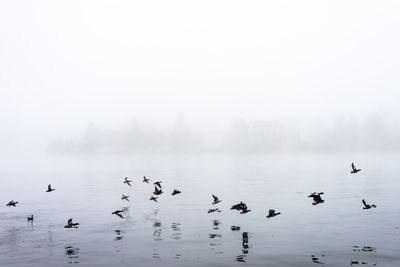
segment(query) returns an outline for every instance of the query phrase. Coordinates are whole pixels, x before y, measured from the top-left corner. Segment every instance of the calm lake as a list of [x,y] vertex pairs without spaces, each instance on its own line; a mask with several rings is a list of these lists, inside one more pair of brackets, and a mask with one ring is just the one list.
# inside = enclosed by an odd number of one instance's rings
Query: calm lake
[[[19,163],[4,163],[0,168],[0,266],[112,266],[294,266],[400,266],[400,207],[398,202],[400,187],[398,154],[371,154],[218,155],[100,156],[83,156],[32,158]],[[148,200],[154,190],[153,181],[162,181],[163,194],[158,197],[159,203]],[[308,195],[315,191],[324,193],[325,202],[314,206]],[[240,201],[245,202],[251,211],[245,215],[229,208]],[[78,229],[64,229],[69,217],[80,224]],[[363,211],[361,202],[364,197],[370,203],[378,207]],[[265,218],[269,209],[274,209],[282,214],[271,219]],[[110,213],[125,206],[124,219]],[[363,171],[350,175],[352,161]],[[132,188],[122,182],[125,176],[134,181]],[[222,202],[212,206],[212,194],[217,195]],[[10,200],[18,201],[17,207],[6,207]],[[57,190],[50,193],[45,192],[49,183]],[[130,195],[130,202],[121,199],[121,194]],[[209,208],[219,208],[221,212],[207,213]],[[34,221],[29,223],[25,217],[34,214]],[[149,184],[141,182],[144,175],[151,180]],[[173,189],[181,190],[181,194],[171,196]]]

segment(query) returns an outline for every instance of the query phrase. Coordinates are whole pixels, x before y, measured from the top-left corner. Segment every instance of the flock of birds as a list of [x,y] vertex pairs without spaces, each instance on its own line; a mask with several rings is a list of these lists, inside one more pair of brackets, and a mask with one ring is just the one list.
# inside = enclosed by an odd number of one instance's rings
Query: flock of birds
[[[149,200],[153,201],[158,202],[158,197],[157,196],[162,194],[163,192],[160,180],[153,183],[155,187],[154,191]],[[245,214],[251,211],[244,202],[241,202],[232,206],[230,210],[235,210],[240,211],[240,214]],[[320,196],[325,192],[314,192],[307,196],[313,199],[313,205],[324,203],[324,199]],[[69,218],[64,228],[78,228],[79,223],[73,223],[72,218]],[[281,212],[275,212],[275,209],[270,209],[267,214],[266,218],[271,218],[281,214]],[[374,204],[369,204],[362,198],[363,209],[369,209],[378,207]],[[112,214],[124,219],[123,214],[126,210],[124,207],[123,209],[113,211]],[[353,162],[351,165],[351,174],[358,173],[362,169],[357,169]],[[212,194],[213,200],[212,205],[215,205],[221,202],[221,201],[216,195]],[[11,207],[15,207],[19,202],[12,200],[5,206]],[[208,213],[221,212],[220,208],[212,208],[208,210]],[[129,185],[127,186],[132,186],[132,181],[125,177],[123,183]],[[175,196],[176,195],[181,193],[181,190],[174,189],[171,195]],[[121,200],[130,201],[129,198],[130,196],[122,194]],[[50,192],[55,191],[55,189],[49,184],[46,192]],[[149,179],[144,176],[142,182],[149,183],[151,179]],[[27,217],[28,222],[34,220],[33,214]]]

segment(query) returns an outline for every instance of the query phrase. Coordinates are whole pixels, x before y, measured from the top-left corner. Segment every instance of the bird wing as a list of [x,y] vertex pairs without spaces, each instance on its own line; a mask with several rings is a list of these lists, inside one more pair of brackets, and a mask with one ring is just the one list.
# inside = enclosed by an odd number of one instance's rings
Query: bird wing
[[364,198],[362,201],[362,202],[365,207],[367,207],[367,204]]
[[353,171],[357,170],[356,169],[354,163],[352,163],[351,166]]
[[48,191],[51,191],[51,184],[49,184],[48,187]]
[[212,194],[212,196],[214,200],[214,202],[217,202],[218,201],[218,197]]
[[123,218],[123,216],[121,214],[117,213],[115,214],[121,218]]

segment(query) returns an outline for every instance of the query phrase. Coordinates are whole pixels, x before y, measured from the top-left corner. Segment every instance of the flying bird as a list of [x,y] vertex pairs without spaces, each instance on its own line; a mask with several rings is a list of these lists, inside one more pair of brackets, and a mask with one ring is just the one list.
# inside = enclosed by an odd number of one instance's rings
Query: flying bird
[[128,198],[131,196],[125,196],[123,193],[121,199],[123,200],[130,201]]
[[312,205],[316,205],[324,202],[324,201],[321,197],[320,195],[325,193],[322,192],[318,193],[315,192],[311,194],[307,197],[309,197],[313,198],[314,203],[313,201]]
[[374,204],[370,205],[366,203],[365,199],[363,199],[362,202],[364,206],[363,209],[377,208],[376,207],[376,205]]
[[172,193],[173,196],[177,194],[180,194],[182,192],[176,189],[174,189],[174,191]]
[[351,165],[352,169],[351,174],[357,173],[357,172],[361,171],[361,169],[357,169],[354,164],[353,162]]
[[209,208],[208,213],[216,212],[220,212],[222,211],[217,208],[214,209],[210,209]]
[[278,212],[276,214],[275,210],[271,209],[270,209],[267,216],[265,217],[269,218],[274,217],[280,214],[282,213]]
[[123,183],[125,183],[129,185],[129,186],[133,186],[131,184],[132,180],[128,180],[128,176],[127,178],[126,176]]
[[154,185],[159,186],[157,187],[162,188],[161,183],[161,181],[158,181],[154,182]]
[[121,218],[125,218],[120,214],[124,211],[122,210],[117,210],[111,213],[114,214],[120,217]]
[[55,190],[56,189],[51,188],[51,183],[50,185],[49,183],[48,188],[46,192],[51,192]]
[[162,189],[160,187],[160,189],[156,187],[158,186],[155,186],[155,189],[153,193],[155,195],[159,195],[163,193]]
[[143,177],[143,182],[149,183],[149,180],[151,179],[149,179],[144,176]]
[[20,202],[14,202],[12,199],[6,206],[12,207],[10,206],[16,207],[16,204]]
[[72,222],[72,218],[70,218],[69,220],[68,218],[67,225],[64,226],[64,228],[78,228],[79,223],[74,223]]
[[212,193],[213,201],[212,203],[213,205],[218,203],[222,201],[218,199],[218,197],[213,194]]
[[243,202],[242,208],[240,214],[244,214],[249,212],[252,211],[248,209],[246,204],[244,203]]
[[157,197],[151,196],[150,200],[152,200],[156,202],[158,202],[157,199]]

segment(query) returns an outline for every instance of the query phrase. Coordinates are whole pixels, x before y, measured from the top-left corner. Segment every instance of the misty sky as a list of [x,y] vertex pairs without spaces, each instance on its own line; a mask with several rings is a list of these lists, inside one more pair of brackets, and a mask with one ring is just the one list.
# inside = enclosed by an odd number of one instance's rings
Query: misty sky
[[3,151],[16,147],[20,149],[46,143],[59,136],[71,137],[81,136],[90,123],[109,128],[121,128],[135,120],[153,124],[162,129],[171,127],[177,117],[183,116],[192,128],[216,130],[229,126],[236,117],[251,120],[282,120],[295,121],[300,124],[334,120],[338,116],[352,116],[360,119],[372,112],[379,112],[389,123],[398,124],[400,72],[400,3],[395,1],[154,1],[0,1],[0,144]]

